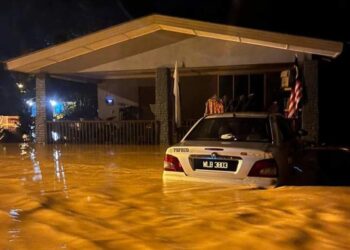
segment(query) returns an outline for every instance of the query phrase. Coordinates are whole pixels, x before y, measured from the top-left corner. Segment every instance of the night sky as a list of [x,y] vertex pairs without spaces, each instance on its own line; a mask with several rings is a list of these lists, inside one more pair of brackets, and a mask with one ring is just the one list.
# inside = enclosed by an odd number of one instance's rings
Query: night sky
[[[156,0],[152,1],[130,0],[106,0],[102,1],[84,0],[10,0],[1,2],[0,15],[0,61],[17,56],[58,43],[104,28],[139,17],[155,13],[176,16],[253,28],[340,41],[344,43],[344,50],[342,55],[336,59],[320,58],[320,87],[321,131],[325,140],[331,143],[347,143],[349,138],[347,130],[348,123],[341,122],[345,114],[349,113],[348,109],[349,105],[344,101],[349,99],[345,90],[349,80],[347,73],[350,63],[349,47],[350,43],[350,30],[348,26],[350,22],[350,0],[317,1],[237,0],[214,1]],[[15,114],[19,112],[20,97],[16,88],[14,76],[0,69],[0,114]]]

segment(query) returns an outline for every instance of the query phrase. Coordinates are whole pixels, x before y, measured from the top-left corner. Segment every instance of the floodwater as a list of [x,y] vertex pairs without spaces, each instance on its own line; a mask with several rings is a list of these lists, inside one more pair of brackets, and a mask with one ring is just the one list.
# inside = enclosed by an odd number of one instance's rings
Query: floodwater
[[350,248],[350,187],[283,187],[266,190],[260,190],[221,184],[181,182],[162,183],[162,165],[164,148],[154,147],[104,146],[66,146],[62,145],[34,147],[30,145],[2,144],[0,148],[0,249],[345,249]]

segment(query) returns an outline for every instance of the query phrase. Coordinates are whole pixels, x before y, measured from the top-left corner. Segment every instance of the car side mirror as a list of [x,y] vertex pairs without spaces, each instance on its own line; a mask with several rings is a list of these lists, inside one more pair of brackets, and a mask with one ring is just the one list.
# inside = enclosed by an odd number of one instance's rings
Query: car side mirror
[[308,135],[308,132],[307,131],[303,129],[299,129],[297,132],[297,135],[301,137],[304,136]]

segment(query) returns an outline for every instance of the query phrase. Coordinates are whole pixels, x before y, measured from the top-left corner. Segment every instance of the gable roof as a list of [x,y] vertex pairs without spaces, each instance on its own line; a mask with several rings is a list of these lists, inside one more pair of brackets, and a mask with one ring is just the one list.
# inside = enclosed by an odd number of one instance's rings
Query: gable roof
[[59,64],[79,57],[83,58],[88,55],[97,51],[104,52],[98,57],[109,56],[110,52],[108,48],[118,49],[119,54],[114,56],[118,59],[138,54],[148,50],[163,46],[196,36],[235,42],[246,44],[250,44],[292,51],[326,56],[335,58],[342,52],[343,44],[339,42],[278,33],[246,28],[174,17],[159,15],[156,14],[137,19],[80,37],[64,43],[30,53],[30,54],[7,60],[4,66],[9,70],[27,73],[50,72],[50,66]]

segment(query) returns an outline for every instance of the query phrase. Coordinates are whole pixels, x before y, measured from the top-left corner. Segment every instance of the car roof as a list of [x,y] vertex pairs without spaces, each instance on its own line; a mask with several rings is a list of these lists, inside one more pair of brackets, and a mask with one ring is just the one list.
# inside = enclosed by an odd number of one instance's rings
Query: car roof
[[218,118],[238,117],[247,118],[266,118],[272,115],[278,115],[277,113],[259,112],[228,112],[226,113],[215,114],[207,115],[205,118],[205,119]]

